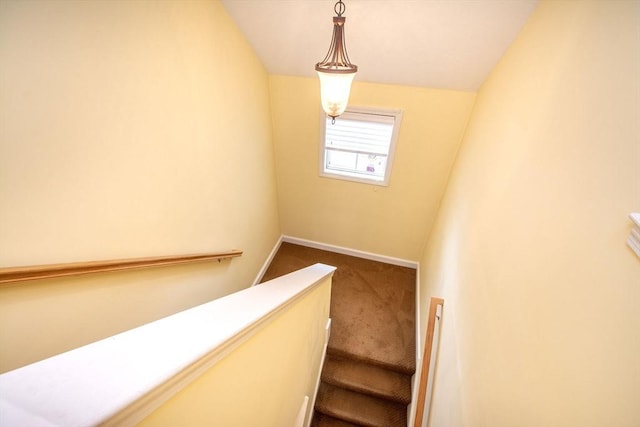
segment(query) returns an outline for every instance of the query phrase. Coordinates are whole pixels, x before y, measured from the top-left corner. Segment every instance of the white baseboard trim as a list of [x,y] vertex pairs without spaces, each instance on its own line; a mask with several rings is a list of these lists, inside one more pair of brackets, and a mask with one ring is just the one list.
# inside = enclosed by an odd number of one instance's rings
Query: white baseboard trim
[[255,286],[259,284],[276,254],[283,240],[282,234],[278,239],[275,245],[270,253],[264,263],[253,282],[251,286]]
[[315,404],[321,381],[321,377],[324,366],[331,330],[331,317],[327,321],[325,328],[325,342],[320,364],[320,368],[317,375],[315,387],[311,402],[309,414],[305,427],[310,427],[313,419],[314,413]]
[[412,400],[407,408],[407,414],[409,422],[407,426],[413,426],[415,422],[417,397],[421,372],[422,359],[421,342],[421,329],[420,325],[421,319],[420,312],[421,314],[420,299],[420,268],[419,263],[416,269],[416,281],[415,304],[415,329],[416,333],[415,336],[416,344],[415,342],[416,352],[416,370],[411,380],[412,394],[411,392]]
[[304,422],[307,411],[309,399],[309,397],[305,395],[294,425],[296,427],[305,427]]
[[417,269],[418,265],[418,262],[371,253],[354,249],[347,248],[329,244],[308,240],[290,236],[283,235],[281,241],[322,250],[324,250],[357,257],[404,267]]

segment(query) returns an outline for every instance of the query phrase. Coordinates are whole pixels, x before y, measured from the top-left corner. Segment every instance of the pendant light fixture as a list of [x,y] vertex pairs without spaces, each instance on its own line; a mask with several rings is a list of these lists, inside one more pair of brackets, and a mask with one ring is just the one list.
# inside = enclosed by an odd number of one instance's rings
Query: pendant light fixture
[[342,0],[339,0],[334,6],[334,10],[337,15],[333,19],[333,34],[331,44],[328,52],[325,58],[320,62],[316,64],[315,69],[319,75],[321,90],[321,100],[322,106],[327,115],[332,118],[332,122],[345,111],[348,101],[352,82],[358,69],[357,65],[351,64],[349,60],[345,44],[344,27],[346,18],[342,16],[346,9]]

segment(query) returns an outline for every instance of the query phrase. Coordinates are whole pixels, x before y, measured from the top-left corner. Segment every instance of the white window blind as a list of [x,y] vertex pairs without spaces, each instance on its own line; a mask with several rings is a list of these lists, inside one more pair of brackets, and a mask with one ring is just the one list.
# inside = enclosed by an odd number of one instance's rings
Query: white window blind
[[399,111],[386,112],[382,111],[357,111],[349,110],[338,117],[333,124],[330,118],[326,118],[323,124],[324,131],[321,152],[321,175],[387,185],[390,173],[390,169],[400,113]]

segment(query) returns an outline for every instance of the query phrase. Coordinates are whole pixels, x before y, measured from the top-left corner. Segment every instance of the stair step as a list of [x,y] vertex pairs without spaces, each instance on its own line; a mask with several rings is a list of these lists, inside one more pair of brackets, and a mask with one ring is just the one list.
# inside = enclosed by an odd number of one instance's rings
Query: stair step
[[392,363],[388,361],[383,361],[373,357],[362,354],[358,354],[357,351],[350,351],[332,346],[332,343],[330,339],[327,350],[327,354],[338,358],[355,360],[382,368],[402,374],[412,376],[415,372],[415,361],[410,365],[404,362]]
[[411,377],[407,375],[402,374],[352,359],[346,359],[328,355],[326,359],[322,373],[322,380],[326,383],[373,396],[391,400],[407,405],[411,402]]
[[315,408],[319,412],[332,417],[362,426],[373,427],[407,427],[407,409],[405,405],[395,402],[366,395],[321,382]]
[[341,420],[332,417],[318,412],[315,412],[312,420],[311,427],[359,427],[358,425],[354,424]]

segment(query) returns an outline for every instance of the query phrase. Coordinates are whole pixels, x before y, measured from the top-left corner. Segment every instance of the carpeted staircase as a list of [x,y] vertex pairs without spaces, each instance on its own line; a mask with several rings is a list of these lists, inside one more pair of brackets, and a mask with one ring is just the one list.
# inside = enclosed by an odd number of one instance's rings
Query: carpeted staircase
[[415,294],[416,270],[287,243],[282,244],[261,281],[265,281],[319,262],[337,267],[333,280],[330,314],[332,319],[331,334],[317,398],[312,426],[363,426],[384,427],[407,426],[407,406],[411,400],[411,377],[415,371]]

